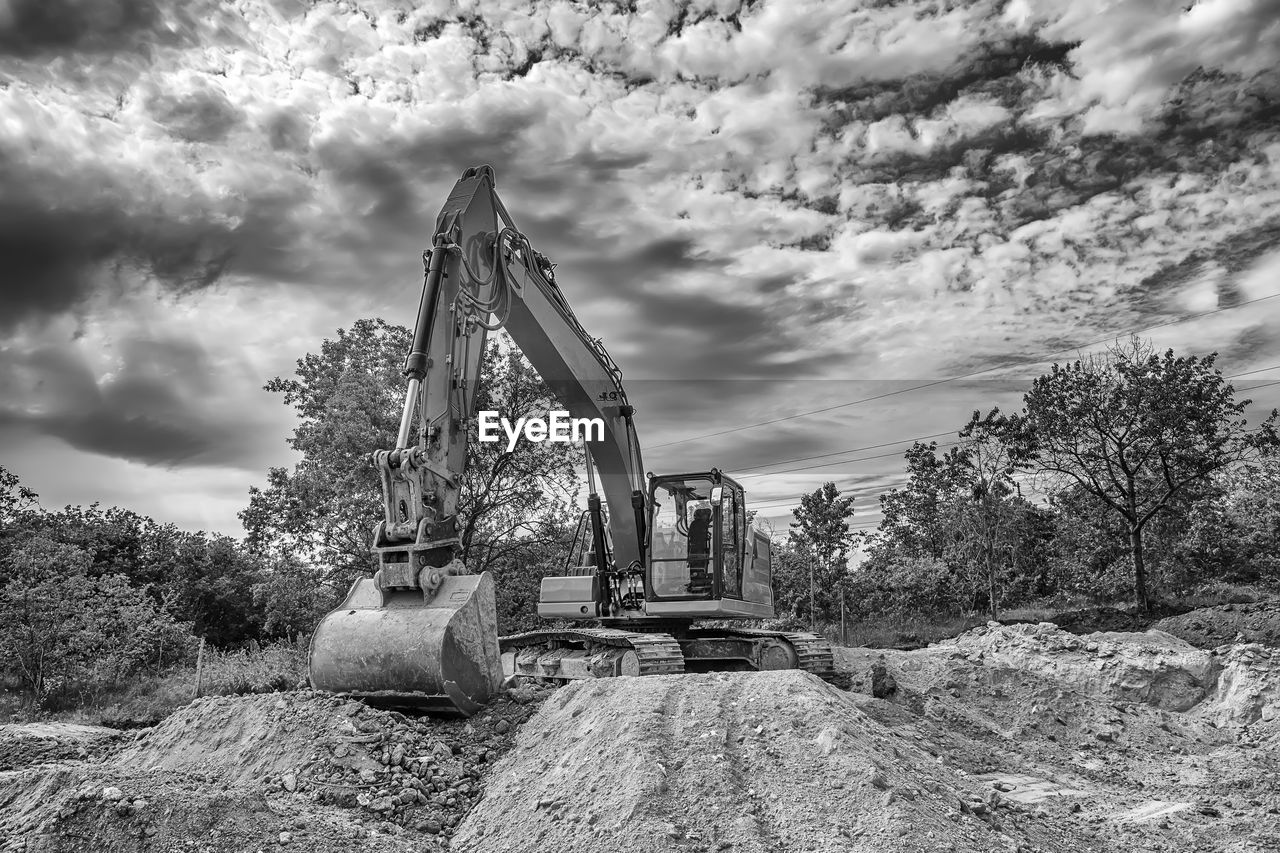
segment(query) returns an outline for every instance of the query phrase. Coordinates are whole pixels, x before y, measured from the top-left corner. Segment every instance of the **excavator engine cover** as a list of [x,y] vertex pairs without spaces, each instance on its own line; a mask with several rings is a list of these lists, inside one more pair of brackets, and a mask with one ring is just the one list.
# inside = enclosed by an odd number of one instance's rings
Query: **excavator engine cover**
[[310,679],[313,689],[349,695],[381,707],[415,709],[448,716],[469,716],[484,706],[500,685],[501,667],[498,651],[494,581],[488,572],[477,575],[452,575],[444,578],[435,594],[426,602],[421,589],[380,590],[376,578],[363,578],[355,581],[342,604],[323,618],[312,636],[309,660]]

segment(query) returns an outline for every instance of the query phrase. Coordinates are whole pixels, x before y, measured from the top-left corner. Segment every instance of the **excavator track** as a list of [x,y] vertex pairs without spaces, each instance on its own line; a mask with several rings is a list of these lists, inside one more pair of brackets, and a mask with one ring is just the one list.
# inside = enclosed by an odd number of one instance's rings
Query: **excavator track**
[[836,676],[833,654],[829,641],[820,636],[805,632],[783,632],[758,629],[728,628],[726,629],[715,629],[716,633],[727,636],[739,636],[745,638],[774,638],[783,640],[791,645],[797,656],[797,668],[829,681]]
[[583,628],[536,631],[502,637],[499,641],[500,654],[533,646],[559,644],[580,644],[585,646],[592,644],[630,650],[635,653],[639,664],[639,675],[679,674],[684,672],[684,658],[679,645],[672,636],[661,633],[633,632],[607,628]]

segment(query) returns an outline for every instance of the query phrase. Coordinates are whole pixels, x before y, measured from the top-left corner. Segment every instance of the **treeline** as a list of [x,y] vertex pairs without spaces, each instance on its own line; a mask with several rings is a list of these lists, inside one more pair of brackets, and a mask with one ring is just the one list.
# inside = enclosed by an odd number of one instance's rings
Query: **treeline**
[[36,495],[8,471],[0,467],[0,679],[48,707],[87,704],[140,672],[155,674],[194,657],[200,638],[221,649],[294,638],[310,630],[316,610],[333,603],[330,591],[316,585],[301,563],[254,554],[231,537],[184,531],[122,508],[68,507],[53,512],[39,508]]
[[[1100,356],[1057,367],[1034,382],[1020,413],[976,412],[949,447],[917,443],[904,454],[906,485],[880,496],[883,520],[876,531],[852,530],[853,498],[829,483],[802,498],[788,537],[775,539],[775,598],[783,622],[827,628],[846,618],[988,612],[1034,603],[1042,606],[1180,597],[1227,585],[1280,588],[1280,454],[1275,412],[1255,427],[1210,358],[1182,357],[1134,341]],[[132,677],[190,661],[200,639],[221,650],[306,637],[358,575],[372,571],[371,531],[382,514],[381,490],[367,454],[394,442],[401,400],[399,366],[409,340],[406,328],[363,319],[299,360],[295,378],[267,383],[299,417],[290,445],[303,457],[292,469],[275,468],[241,513],[246,539],[180,530],[124,509],[93,506],[46,511],[14,475],[0,467],[0,681],[47,706],[84,704]],[[518,444],[516,451],[473,441],[458,513],[458,537],[469,568],[496,574],[500,632],[534,629],[540,579],[563,570],[576,519],[578,447],[550,442]],[[485,382],[476,390],[478,407],[520,416],[543,414],[556,404],[529,364],[512,349],[493,343],[486,355]]]
[[[410,331],[378,320],[360,320],[298,361],[294,379],[274,378],[264,387],[294,409],[299,421],[289,444],[303,456],[297,466],[269,470],[265,488],[252,488],[241,516],[246,538],[185,531],[121,508],[71,507],[49,512],[12,473],[0,467],[0,681],[47,707],[90,704],[124,680],[191,661],[201,639],[221,650],[306,637],[356,578],[375,569],[371,532],[383,513],[381,489],[368,454],[393,445],[404,391],[400,370]],[[458,510],[458,535],[464,561],[475,571],[491,571],[496,575],[499,628],[505,633],[535,628],[539,585],[543,575],[561,572],[574,527],[575,466],[582,450],[559,443],[521,443],[514,452],[473,440]],[[517,351],[493,342],[486,354],[485,383],[475,391],[477,407],[521,415],[543,415],[556,405],[545,386]]]
[[[854,618],[984,612],[996,619],[1004,609],[1031,604],[1047,608],[1130,600],[1145,611],[1160,602],[1247,586],[1264,592],[1280,589],[1280,465],[1275,412],[1253,427],[1243,417],[1246,406],[1215,367],[1215,359],[1156,352],[1136,338],[1101,355],[1058,366],[1034,382],[1020,413],[976,412],[944,453],[935,442],[915,444],[904,454],[906,485],[881,495],[882,521],[874,531],[854,532],[849,525],[853,495],[841,495],[830,483],[803,499],[777,561],[779,604],[784,617],[793,623],[835,625],[841,603]],[[816,575],[812,608],[808,586],[811,570]],[[857,550],[862,559],[850,570],[849,557]]]

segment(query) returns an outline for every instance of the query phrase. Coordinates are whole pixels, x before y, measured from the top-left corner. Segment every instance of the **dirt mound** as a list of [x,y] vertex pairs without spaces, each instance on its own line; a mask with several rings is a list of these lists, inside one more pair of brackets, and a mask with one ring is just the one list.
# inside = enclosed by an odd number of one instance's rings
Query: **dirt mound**
[[1047,624],[980,628],[951,641],[908,653],[837,649],[837,665],[850,671],[856,689],[871,691],[873,680],[890,686],[889,699],[915,717],[912,729],[953,768],[972,779],[1009,788],[1005,796],[1057,816],[1068,838],[1086,840],[1101,850],[1199,850],[1268,851],[1280,848],[1280,769],[1272,757],[1280,742],[1280,721],[1276,721],[1277,660],[1263,647],[1237,646],[1206,652],[1160,632],[1137,634],[1109,633],[1075,637]]
[[1159,620],[1152,627],[1181,638],[1198,647],[1209,649],[1232,643],[1255,643],[1280,648],[1280,598],[1243,604],[1225,604],[1196,610]]
[[[58,762],[0,772],[0,851],[180,851],[223,853],[303,846],[316,853],[369,849],[392,851],[773,851],[949,851],[953,853],[1122,853],[1175,850],[1258,852],[1280,850],[1280,651],[1256,644],[1204,650],[1163,632],[1072,635],[1050,624],[984,627],[919,651],[836,649],[851,692],[796,671],[623,678],[507,693],[470,721],[417,719],[310,692],[202,700],[152,729],[119,739],[101,730],[0,729],[0,755],[37,757],[41,738],[55,742]],[[61,758],[74,742],[95,744],[68,761]]]
[[1140,702],[1167,710],[1184,711],[1196,706],[1215,685],[1219,666],[1213,655],[1170,635],[1155,630],[1144,633],[1099,633],[1077,636],[1048,623],[980,627],[938,646],[992,661],[995,665],[1034,672],[1060,685],[1129,702]]
[[489,794],[460,827],[454,846],[460,850],[705,851],[1090,850],[1047,813],[1035,816],[991,786],[948,767],[915,728],[920,715],[893,704],[839,690],[805,673],[789,671],[652,677],[573,685],[558,692],[522,731],[516,748],[494,772]]
[[446,847],[456,825],[481,797],[488,767],[509,748],[521,723],[535,711],[545,692],[527,691],[504,695],[474,719],[453,721],[417,719],[325,695],[304,692],[204,699],[186,707],[103,760],[71,762],[0,774],[0,834],[15,850],[68,851],[198,850],[217,851],[257,850],[267,844],[300,843],[319,851],[347,851],[356,839],[377,837],[388,849],[427,851]]
[[88,759],[94,755],[112,751],[124,735],[117,730],[103,727],[56,722],[21,725],[0,725],[0,771],[12,770],[47,762]]

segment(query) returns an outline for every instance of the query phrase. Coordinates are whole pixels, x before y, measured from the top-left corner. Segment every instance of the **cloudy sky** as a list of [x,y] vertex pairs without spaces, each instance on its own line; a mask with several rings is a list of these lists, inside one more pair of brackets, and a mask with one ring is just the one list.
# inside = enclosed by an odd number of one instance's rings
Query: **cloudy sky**
[[1222,370],[1268,410],[1280,400],[1280,286],[1280,2],[1276,0],[1015,0],[972,3],[866,0],[564,2],[360,0],[0,0],[0,461],[40,493],[45,506],[102,501],[191,527],[240,534],[236,513],[271,465],[291,465],[292,412],[260,386],[359,316],[409,323],[421,283],[420,249],[452,183],[467,165],[492,163],[508,210],[547,256],[588,330],[604,339],[625,373],[652,471],[718,467],[742,474],[752,499],[785,528],[788,501],[828,479],[859,494],[857,524],[872,524],[877,494],[901,480],[901,453],[916,436],[948,442],[974,408],[1018,408],[1022,390],[1051,361],[1133,329],[1186,353],[1219,352]]

